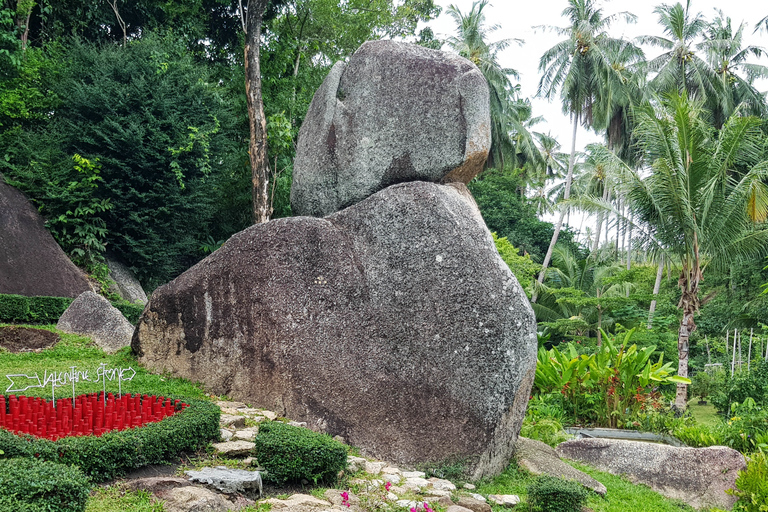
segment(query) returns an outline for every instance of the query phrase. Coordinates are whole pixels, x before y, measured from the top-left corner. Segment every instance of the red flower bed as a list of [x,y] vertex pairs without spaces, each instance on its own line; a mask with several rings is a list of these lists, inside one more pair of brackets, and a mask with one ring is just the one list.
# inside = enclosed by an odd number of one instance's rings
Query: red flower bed
[[70,436],[92,435],[99,436],[106,432],[139,427],[147,423],[160,421],[166,417],[186,408],[187,404],[155,396],[126,394],[118,398],[109,393],[105,402],[103,393],[82,395],[75,398],[74,406],[71,398],[57,399],[55,408],[52,402],[41,398],[10,395],[6,403],[5,396],[0,395],[0,427],[18,434],[28,434],[52,440]]

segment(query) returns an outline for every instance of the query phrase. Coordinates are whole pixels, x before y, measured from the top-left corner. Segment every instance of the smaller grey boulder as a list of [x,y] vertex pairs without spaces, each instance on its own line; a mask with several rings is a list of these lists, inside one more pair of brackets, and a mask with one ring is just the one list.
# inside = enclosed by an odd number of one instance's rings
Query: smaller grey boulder
[[540,441],[527,438],[520,436],[515,445],[515,457],[519,466],[534,475],[547,475],[568,480],[573,480],[605,497],[607,490],[602,483],[562,461],[555,451],[548,445]]
[[91,337],[97,345],[107,353],[113,353],[122,348],[130,345],[134,327],[107,299],[91,291],[87,291],[78,296],[60,318],[57,324],[57,329],[69,333]]
[[184,487],[176,487],[165,492],[159,497],[164,500],[163,509],[166,512],[224,512],[235,509],[234,505],[220,495],[210,490],[201,487],[193,486],[188,486]]
[[491,506],[487,502],[479,500],[473,497],[463,496],[459,498],[458,504],[459,506],[470,510],[473,512],[492,512]]
[[224,466],[218,466],[214,468],[205,467],[198,471],[186,471],[185,473],[189,476],[191,481],[208,485],[213,487],[218,490],[227,494],[243,493],[244,494],[256,494],[261,497],[262,491],[262,480],[260,472],[228,468]]
[[125,300],[134,303],[146,304],[147,300],[147,296],[138,280],[132,271],[114,259],[109,258],[105,259],[109,269],[109,278],[113,280],[115,284],[110,287],[110,291],[115,293]]
[[627,477],[630,481],[647,485],[657,492],[667,497],[681,500],[696,508],[717,508],[731,510],[737,498],[726,494],[726,490],[734,487],[738,472],[747,468],[744,456],[737,451],[723,446],[715,446],[704,448],[680,448],[667,445],[623,440],[586,438],[570,440],[557,446],[556,453],[562,457],[586,463],[600,470]]

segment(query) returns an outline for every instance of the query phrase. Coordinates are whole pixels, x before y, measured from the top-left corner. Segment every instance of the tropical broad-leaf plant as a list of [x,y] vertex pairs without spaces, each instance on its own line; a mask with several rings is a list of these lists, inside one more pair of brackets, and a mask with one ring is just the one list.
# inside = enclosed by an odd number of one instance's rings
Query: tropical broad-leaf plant
[[[761,119],[741,115],[738,108],[719,131],[711,127],[701,101],[691,100],[684,94],[672,93],[635,112],[637,138],[650,173],[629,168],[604,147],[601,157],[622,172],[618,190],[626,199],[639,234],[634,243],[640,243],[649,253],[662,253],[681,269],[678,284],[682,294],[678,306],[682,311],[678,336],[679,376],[688,377],[689,337],[696,327],[694,318],[700,307],[700,284],[707,267],[725,269],[768,253],[768,187],[764,184],[768,176],[768,163],[763,154],[765,138],[760,129]],[[685,384],[678,384],[676,408],[686,408],[687,389]],[[610,205],[594,197],[590,203],[597,209],[611,209]],[[588,201],[583,197],[579,202],[584,207]]]
[[629,345],[635,330],[611,337],[603,331],[604,343],[591,354],[579,354],[575,344],[569,343],[561,350],[556,347],[547,350],[543,347],[539,348],[534,384],[539,393],[560,393],[572,406],[575,419],[588,421],[601,426],[618,427],[637,414],[654,393],[654,387],[667,382],[690,384],[690,380],[672,374],[673,362],[663,362],[663,353],[655,362],[651,359],[656,349],[655,344],[640,348],[635,344]]

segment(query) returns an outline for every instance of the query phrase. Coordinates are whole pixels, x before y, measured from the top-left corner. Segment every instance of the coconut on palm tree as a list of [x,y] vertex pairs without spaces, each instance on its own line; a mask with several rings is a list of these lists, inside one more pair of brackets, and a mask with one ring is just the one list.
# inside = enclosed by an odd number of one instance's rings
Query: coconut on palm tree
[[[616,64],[616,55],[623,54],[626,59],[642,60],[642,51],[633,45],[627,45],[627,41],[609,36],[607,30],[619,16],[628,21],[635,21],[635,16],[627,12],[605,17],[592,0],[568,0],[568,5],[562,14],[570,20],[571,25],[565,28],[554,28],[555,32],[566,37],[544,53],[540,60],[539,68],[542,73],[537,95],[550,99],[559,93],[563,107],[563,111],[571,116],[573,123],[572,142],[563,198],[569,199],[574,166],[576,135],[579,124],[592,127],[595,113],[607,111],[614,89],[622,83]],[[561,230],[566,211],[564,207],[560,213],[550,245],[544,260],[538,282],[542,283]],[[536,302],[536,294],[531,301]]]
[[752,115],[761,116],[766,110],[765,98],[753,85],[753,80],[768,77],[768,67],[746,61],[750,57],[760,58],[766,53],[763,47],[743,44],[743,33],[745,26],[743,22],[734,32],[731,26],[731,18],[725,17],[720,10],[719,15],[708,26],[705,40],[698,46],[705,51],[708,63],[718,78],[720,94],[716,97],[707,100],[707,105],[713,116],[714,124],[718,129],[739,105],[743,105],[742,112]]

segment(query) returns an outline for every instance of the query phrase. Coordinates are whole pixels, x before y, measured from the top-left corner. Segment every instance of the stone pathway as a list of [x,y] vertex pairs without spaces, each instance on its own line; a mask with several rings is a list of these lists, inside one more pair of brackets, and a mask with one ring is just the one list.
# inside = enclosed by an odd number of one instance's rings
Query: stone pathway
[[[321,498],[304,494],[295,494],[286,499],[271,498],[262,501],[271,504],[271,510],[277,512],[363,512],[389,506],[394,509],[416,509],[423,512],[426,504],[430,509],[438,503],[450,512],[491,512],[491,504],[513,507],[520,501],[516,495],[486,496],[475,493],[475,486],[467,483],[461,490],[448,480],[426,477],[424,472],[403,470],[386,462],[349,456],[347,473],[355,477],[349,480],[350,490],[328,489]],[[194,511],[219,512],[242,509],[257,502],[262,486],[260,475],[254,466],[256,460],[249,455],[255,446],[254,441],[260,422],[277,419],[277,414],[271,411],[252,408],[241,402],[218,401],[222,412],[220,421],[222,442],[212,444],[216,454],[229,459],[241,459],[241,465],[246,469],[233,469],[222,466],[186,471],[187,478],[148,478],[131,481],[130,488],[145,489],[164,501],[164,507],[167,512],[190,512]],[[289,421],[292,426],[306,427],[306,423]]]

